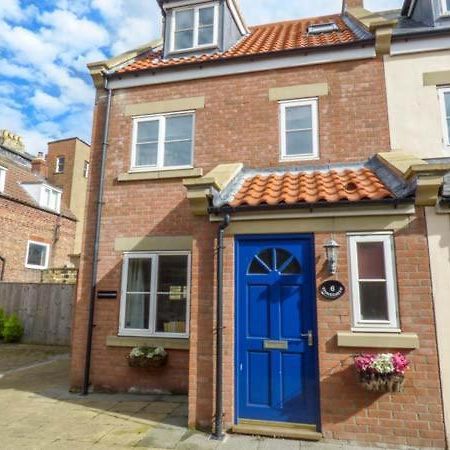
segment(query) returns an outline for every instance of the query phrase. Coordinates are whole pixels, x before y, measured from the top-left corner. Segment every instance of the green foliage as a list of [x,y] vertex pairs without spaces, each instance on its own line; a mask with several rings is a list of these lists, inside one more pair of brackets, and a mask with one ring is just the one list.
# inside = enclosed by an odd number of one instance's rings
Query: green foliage
[[4,326],[4,322],[5,322],[7,317],[3,309],[0,308],[0,339],[4,338],[3,337]]
[[12,314],[11,316],[7,317],[4,323],[3,336],[5,342],[10,343],[19,342],[23,336],[24,330],[23,324],[19,318],[16,314]]

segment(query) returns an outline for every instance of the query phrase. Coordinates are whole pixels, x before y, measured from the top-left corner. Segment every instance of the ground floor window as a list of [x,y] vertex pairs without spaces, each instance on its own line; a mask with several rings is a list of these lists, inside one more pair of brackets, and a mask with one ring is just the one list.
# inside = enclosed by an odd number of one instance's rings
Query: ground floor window
[[124,255],[122,278],[122,286],[120,324],[120,335],[137,336],[166,336],[182,337],[188,335],[188,321],[190,286],[190,254],[186,252],[159,252],[157,253],[128,253]]
[[374,233],[375,234],[349,235],[351,284],[352,288],[353,322],[353,328],[365,331],[399,331],[397,292],[393,238],[392,234]]
[[33,241],[28,241],[26,257],[25,264],[26,267],[32,269],[38,269],[42,270],[48,268],[48,264],[49,258],[50,248],[49,244],[42,243]]

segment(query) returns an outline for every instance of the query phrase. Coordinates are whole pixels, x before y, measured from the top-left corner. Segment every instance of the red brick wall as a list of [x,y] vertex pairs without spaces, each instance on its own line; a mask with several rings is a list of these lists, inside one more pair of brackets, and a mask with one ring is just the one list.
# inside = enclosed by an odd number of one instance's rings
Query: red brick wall
[[[173,352],[172,365],[160,375],[150,374],[142,377],[126,366],[125,357],[127,350],[106,347],[106,336],[118,334],[119,301],[96,301],[96,307],[91,380],[96,387],[126,390],[132,387],[155,388],[180,391],[189,388],[189,423],[193,425],[209,427],[213,418],[214,372],[214,238],[217,224],[210,224],[207,219],[192,216],[181,180],[142,181],[117,183],[117,176],[128,171],[130,162],[132,120],[124,114],[127,104],[204,95],[207,108],[196,112],[195,166],[203,168],[205,173],[218,164],[238,161],[254,167],[279,166],[278,103],[268,101],[268,88],[328,81],[331,95],[319,99],[321,160],[315,163],[358,161],[390,148],[383,68],[381,61],[370,60],[317,66],[129,89],[115,92],[112,105],[101,238],[98,283],[100,289],[120,290],[121,254],[114,251],[114,238],[150,235],[163,236],[192,235],[194,239],[192,255],[191,330],[190,352]],[[323,399],[324,430],[327,437],[343,439],[360,418],[369,418],[371,427],[361,423],[358,440],[376,442],[384,426],[388,437],[381,442],[414,442],[405,429],[411,396],[427,408],[422,414],[435,414],[434,419],[422,416],[415,421],[425,423],[430,432],[437,430],[436,442],[441,442],[442,434],[439,420],[438,387],[419,389],[418,378],[414,377],[414,387],[399,396],[365,400],[353,380],[348,385],[343,382],[350,372],[344,370],[349,363],[350,352],[336,349],[333,338],[337,330],[348,330],[350,326],[348,297],[333,305],[339,312],[337,317],[322,301],[318,304],[321,326],[321,370],[324,389],[334,382],[341,387],[343,410],[331,410],[333,403],[328,393]],[[96,199],[99,173],[105,94],[100,91],[94,115],[92,159],[85,241],[75,318],[71,384],[78,387],[82,381],[88,304],[90,291]],[[434,336],[430,323],[425,331],[413,325],[407,311],[408,303],[415,298],[424,309],[421,319],[430,313],[429,274],[422,271],[425,292],[418,301],[415,292],[402,291],[410,288],[407,280],[415,283],[416,268],[412,269],[408,256],[401,254],[399,268],[415,273],[402,278],[401,291],[405,330],[419,331],[424,342],[421,350],[414,352],[414,364],[429,377],[437,373],[436,358],[428,354],[434,347]],[[226,422],[231,422],[233,402],[233,309],[232,241],[228,240],[225,278],[226,286],[225,387]],[[418,226],[396,237],[399,247],[417,245],[422,264],[427,253],[423,227]],[[397,419],[392,410],[397,405],[405,414],[402,419]],[[343,274],[345,270],[345,247],[341,251]],[[318,253],[322,253],[322,236],[318,236]],[[401,426],[394,421],[390,425],[385,420],[403,420]],[[419,434],[416,439],[426,438]]]
[[[62,267],[71,262],[68,256],[72,252],[75,234],[76,222],[53,214],[29,207],[13,201],[0,197],[0,256],[6,257],[5,281],[12,282],[40,282],[40,270],[25,269],[25,262],[28,240],[35,240],[51,244],[51,250],[49,262],[49,267]],[[54,242],[55,227],[60,224],[58,242]]]

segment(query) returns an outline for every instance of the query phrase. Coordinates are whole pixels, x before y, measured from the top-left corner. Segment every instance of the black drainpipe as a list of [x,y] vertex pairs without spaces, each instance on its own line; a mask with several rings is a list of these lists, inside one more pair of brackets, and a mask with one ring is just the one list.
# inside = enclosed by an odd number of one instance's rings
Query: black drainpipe
[[0,281],[3,281],[4,275],[5,270],[6,260],[4,257],[0,256],[0,261],[2,262],[2,266],[0,274]]
[[224,242],[224,232],[231,222],[231,218],[230,214],[226,214],[218,229],[217,240],[217,291],[216,346],[216,400],[215,423],[214,438],[217,440],[223,440],[223,363],[223,264]]
[[83,384],[81,395],[87,395],[89,390],[92,345],[94,322],[95,303],[98,266],[99,245],[101,224],[103,204],[104,180],[106,159],[109,136],[109,126],[112,95],[112,91],[108,86],[108,80],[105,78],[105,88],[108,92],[106,112],[104,127],[103,138],[101,161],[99,188],[97,202],[97,213],[95,231],[95,236],[93,254],[91,278],[92,277],[91,286],[89,310],[87,338]]

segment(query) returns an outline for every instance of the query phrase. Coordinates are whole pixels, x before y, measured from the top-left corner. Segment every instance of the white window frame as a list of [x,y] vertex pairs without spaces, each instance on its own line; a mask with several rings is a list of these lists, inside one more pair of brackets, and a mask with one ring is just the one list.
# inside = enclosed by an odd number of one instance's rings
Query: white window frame
[[83,176],[84,178],[88,178],[89,173],[90,163],[89,161],[85,160],[83,164]]
[[[39,203],[40,206],[49,210],[54,211],[60,213],[61,203],[62,191],[59,190],[54,188],[47,185],[42,185],[41,190],[40,196]],[[47,190],[52,194],[56,194],[57,196],[55,208],[50,207],[48,203],[47,204],[44,202],[45,198],[45,191],[48,191]]]
[[446,16],[450,15],[450,10],[448,9],[446,0],[441,0],[441,9],[442,15]]
[[[280,108],[280,132],[281,130],[280,143],[281,152],[280,161],[286,161],[311,160],[319,159],[319,128],[318,105],[318,98],[309,98],[309,99],[282,101],[279,102]],[[286,129],[286,110],[290,107],[296,107],[298,106],[310,106],[311,108],[313,141],[313,146],[312,153],[307,155],[288,155],[286,145],[287,140],[286,137],[287,130]]]
[[[195,111],[191,110],[192,111],[186,111],[155,115],[142,116],[133,118],[132,144],[131,159],[131,172],[142,172],[155,171],[170,170],[189,169],[193,168],[194,160],[195,127]],[[166,124],[167,117],[182,116],[184,115],[192,115],[192,131],[191,154],[191,164],[187,165],[171,166],[164,166],[165,148]],[[135,164],[136,160],[136,156],[138,127],[139,123],[147,122],[150,121],[159,121],[159,134],[158,139],[157,162],[155,166],[138,166]]]
[[[392,233],[379,232],[375,233],[348,233],[349,263],[351,286],[351,297],[353,321],[352,331],[369,332],[401,332],[400,326],[398,305],[397,284],[394,241]],[[359,282],[364,280],[359,279],[357,244],[363,242],[382,242],[384,247],[384,254],[386,275],[386,279],[380,280],[386,283],[389,320],[363,320],[361,317]],[[376,282],[377,280],[372,279],[368,281]]]
[[[55,173],[60,174],[64,173],[65,167],[65,156],[61,156],[63,155],[56,157],[56,162]],[[60,168],[60,164],[61,160],[63,161],[62,167],[62,171]]]
[[[28,240],[27,245],[27,249],[25,257],[25,267],[30,269],[43,270],[47,269],[48,268],[50,253],[50,245],[46,243],[36,241],[32,240]],[[45,263],[44,266],[29,264],[28,261],[29,253],[31,244],[32,244],[47,248],[46,249]]]
[[450,147],[450,135],[449,137],[450,130],[448,126],[447,118],[450,117],[450,111],[447,111],[446,106],[445,99],[445,95],[448,94],[450,95],[450,87],[443,87],[438,89],[439,103],[440,101],[441,116],[443,136],[443,141],[448,150]]
[[[187,251],[159,251],[157,252],[124,252],[123,259],[121,285],[120,315],[119,322],[119,336],[175,338],[189,338],[190,301],[191,293],[191,252]],[[182,255],[187,256],[187,280],[186,313],[186,333],[156,332],[157,292],[159,261],[159,256],[165,256],[168,255]],[[129,260],[135,258],[152,259],[151,276],[150,311],[149,324],[149,330],[125,328],[126,312],[127,286],[128,268]]]
[[[214,48],[218,46],[219,22],[219,3],[207,3],[196,6],[189,6],[178,8],[172,10],[170,45],[170,53],[183,53],[198,49]],[[193,30],[194,38],[192,47],[180,49],[175,49],[175,36],[176,16],[177,12],[188,10],[194,10],[194,26]],[[201,45],[198,44],[199,30],[199,11],[202,9],[210,8],[214,6],[213,43]]]
[[3,193],[5,190],[6,181],[6,177],[7,171],[8,169],[2,166],[0,166],[0,193]]

